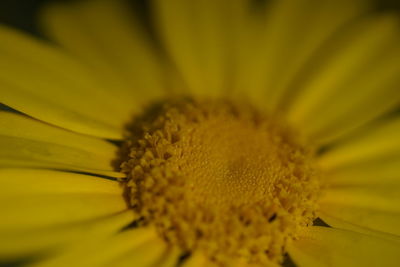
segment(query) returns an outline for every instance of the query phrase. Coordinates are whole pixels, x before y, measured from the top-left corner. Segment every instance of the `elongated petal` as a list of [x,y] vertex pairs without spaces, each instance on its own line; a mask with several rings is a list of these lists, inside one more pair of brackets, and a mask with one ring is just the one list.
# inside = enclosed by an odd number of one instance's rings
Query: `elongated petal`
[[[127,266],[127,265],[117,261],[126,255],[132,256],[135,261],[131,262],[128,266],[150,266],[152,260],[156,261],[162,254],[162,252],[165,247],[161,240],[157,237],[154,229],[140,228],[126,231],[123,231],[110,237],[87,240],[73,247],[46,261],[40,262],[36,265],[41,267],[48,266],[71,266],[72,264],[75,266]],[[151,254],[153,251],[153,257],[149,257],[149,253]],[[146,265],[145,259],[149,260]]]
[[381,231],[379,231],[362,226],[356,223],[352,223],[342,219],[340,219],[330,215],[323,211],[319,211],[318,216],[326,223],[330,226],[341,229],[349,230],[355,232],[372,236],[393,241],[398,242],[400,243],[400,236],[386,233]]
[[119,212],[126,209],[126,204],[122,195],[123,191],[120,187],[118,182],[92,176],[46,170],[11,170],[3,169],[0,173],[1,192],[0,199],[0,208],[2,211],[2,219],[0,222],[0,229],[1,233],[14,231],[20,231],[44,227],[49,227],[98,218]]
[[270,109],[275,109],[280,104],[285,104],[284,96],[294,88],[293,83],[298,83],[294,79],[301,77],[303,70],[309,68],[307,63],[323,44],[339,29],[367,10],[366,1],[342,1],[286,0],[274,0],[267,2],[265,10],[260,6],[252,8],[257,11],[246,20],[256,20],[255,25],[246,25],[246,34],[239,42],[240,48],[246,50],[239,64],[240,70],[237,74],[237,86],[251,96],[253,101]]
[[[361,205],[358,203],[337,203],[334,201],[323,201],[321,204],[321,210],[328,215],[351,223],[363,227],[387,233],[396,235],[400,235],[400,231],[398,227],[400,220],[400,212],[391,210],[380,207],[375,203],[372,207],[365,206],[369,203],[372,203],[372,201],[366,201]],[[358,202],[362,202],[359,199]],[[389,204],[389,208],[391,207]]]
[[398,46],[399,36],[399,24],[397,16],[391,15],[385,15],[378,17],[373,17],[363,20],[344,31],[324,49],[325,54],[319,55],[320,63],[316,63],[308,75],[303,78],[304,83],[299,83],[300,91],[294,102],[290,104],[288,116],[290,121],[300,126],[308,125],[302,128],[315,142],[327,143],[351,131],[388,111],[396,106],[399,101],[398,87],[400,67],[400,51]]
[[130,251],[126,253],[126,254],[111,261],[110,262],[111,265],[121,267],[128,267],[134,265],[140,267],[176,267],[178,262],[179,256],[178,249],[167,248],[165,241],[159,238],[157,238],[138,247],[135,251]]
[[132,11],[127,1],[115,0],[93,0],[74,3],[54,3],[47,6],[41,13],[42,25],[45,31],[49,36],[71,52],[81,58],[84,63],[98,74],[98,79],[109,87],[110,91],[119,95],[127,110],[134,111],[149,101],[154,101],[166,92],[166,80],[161,60],[150,38]]
[[321,164],[326,170],[326,179],[329,184],[329,188],[321,202],[321,211],[326,218],[334,223],[338,220],[353,226],[394,234],[400,234],[397,226],[400,222],[400,210],[398,206],[399,201],[400,179],[400,158],[397,136],[399,124],[399,119],[394,119],[379,125],[375,125],[360,134],[358,133],[326,153],[321,159]]
[[106,158],[93,155],[88,152],[55,144],[43,142],[39,142],[27,139],[5,136],[0,136],[0,144],[2,148],[0,152],[0,166],[7,167],[34,167],[55,169],[64,170],[70,170],[87,172],[114,177],[124,177],[120,173],[112,171],[111,162]]
[[124,210],[126,206],[121,195],[111,194],[101,194],[93,193],[89,194],[80,193],[78,194],[63,194],[57,195],[51,194],[35,196],[1,197],[1,207],[2,213],[5,219],[1,221],[0,225],[2,231],[9,231],[19,229],[26,227],[48,227],[54,225],[74,222],[96,218],[98,218]]
[[301,267],[320,266],[374,266],[397,266],[400,261],[400,256],[398,252],[400,249],[400,243],[349,231],[345,230],[323,227],[312,227],[297,241],[295,241],[289,249],[289,253],[297,265]]
[[67,169],[78,171],[87,171],[98,174],[116,177],[122,177],[122,174],[113,171],[112,162],[116,157],[116,147],[109,143],[99,139],[84,136],[57,128],[18,114],[6,112],[0,112],[0,143],[2,143],[2,149],[0,153],[0,166],[6,167],[11,166],[29,167],[30,166]]
[[[165,256],[161,258],[160,262],[158,263],[160,267],[175,267],[179,262],[180,256],[181,258],[182,252],[180,248],[175,247],[173,248],[169,248]],[[155,265],[154,267],[156,267]]]
[[332,171],[327,172],[326,178],[330,186],[346,187],[361,187],[365,186],[370,187],[376,186],[380,187],[385,186],[398,186],[400,178],[399,166],[400,166],[400,156],[395,156],[393,157],[382,157],[382,159],[371,162],[356,164],[341,168],[330,170]]
[[224,27],[228,20],[229,13],[225,7],[232,1],[205,1],[197,0],[193,1],[177,0],[168,1],[158,0],[152,1],[155,12],[155,22],[163,43],[176,66],[191,90],[198,94],[205,94],[209,96],[214,96],[219,94],[223,90],[227,88],[226,82],[228,63],[226,56],[227,51],[227,32],[230,27]]
[[122,187],[115,181],[103,178],[66,172],[62,172],[50,170],[28,169],[6,169],[2,168],[0,171],[0,195],[3,197],[9,197],[28,196],[52,194],[82,194],[86,193],[101,194],[113,194],[118,195],[122,193]]
[[210,263],[208,259],[206,258],[204,254],[200,252],[201,253],[196,253],[188,258],[184,263],[183,266],[186,267],[204,267],[209,265]]
[[29,115],[52,124],[81,133],[115,139],[122,137],[122,127],[130,115],[121,103],[118,96],[114,95],[112,88],[105,88],[96,79],[89,70],[84,67],[78,62],[64,54],[54,47],[5,27],[0,27],[0,53],[1,57],[0,66],[2,70],[0,74],[0,102]]
[[326,170],[332,170],[348,167],[352,165],[364,163],[373,164],[373,162],[382,163],[382,159],[387,160],[398,158],[400,151],[400,141],[399,137],[400,127],[400,118],[399,116],[380,122],[371,125],[361,129],[342,141],[338,143],[320,157],[319,162],[322,168]]
[[326,203],[330,203],[339,205],[359,207],[366,207],[382,211],[394,212],[398,212],[400,215],[400,208],[398,204],[400,203],[400,183],[395,184],[385,184],[369,186],[340,186],[330,187],[320,202]]
[[0,135],[16,137],[52,143],[58,144],[62,144],[66,146],[78,148],[103,156],[113,157],[116,152],[116,147],[110,143],[97,138],[88,137],[58,128],[41,122],[25,116],[9,112],[0,112]]
[[393,157],[382,157],[382,159],[364,163],[352,165],[334,170],[328,173],[327,180],[330,184],[329,189],[321,202],[321,211],[326,217],[341,220],[355,226],[366,228],[388,233],[399,234],[398,227],[397,227],[400,222],[400,211],[398,207],[399,199],[398,194],[400,187],[399,179],[400,177],[399,166],[400,159],[398,155]]
[[66,249],[71,246],[78,244],[84,240],[95,238],[95,239],[104,238],[117,232],[126,225],[127,225],[135,219],[132,211],[129,210],[124,212],[98,219],[86,221],[74,224],[69,224],[56,227],[50,227],[42,229],[37,229],[30,231],[17,231],[2,233],[0,236],[2,241],[0,244],[0,260],[13,260],[40,254],[44,254],[62,249]]

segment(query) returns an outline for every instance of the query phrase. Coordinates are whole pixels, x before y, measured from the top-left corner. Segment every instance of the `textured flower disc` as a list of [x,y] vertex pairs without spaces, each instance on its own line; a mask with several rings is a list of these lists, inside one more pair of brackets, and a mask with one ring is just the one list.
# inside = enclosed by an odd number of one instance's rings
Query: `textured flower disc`
[[169,243],[189,252],[200,250],[210,259],[219,265],[228,266],[231,261],[242,260],[255,265],[281,262],[288,242],[296,237],[303,227],[310,225],[315,217],[316,201],[320,194],[320,183],[313,157],[314,151],[302,139],[298,133],[283,123],[281,119],[262,114],[250,106],[223,100],[211,101],[185,99],[161,104],[151,108],[147,113],[135,119],[130,128],[130,136],[127,145],[130,151],[129,158],[123,163],[122,168],[129,178],[125,185],[129,203],[141,218],[141,223],[155,226],[159,234]]

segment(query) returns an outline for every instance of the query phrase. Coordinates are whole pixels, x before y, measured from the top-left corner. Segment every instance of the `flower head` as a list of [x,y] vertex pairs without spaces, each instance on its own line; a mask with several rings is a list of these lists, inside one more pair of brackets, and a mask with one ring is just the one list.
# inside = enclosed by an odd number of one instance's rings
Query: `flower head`
[[0,31],[0,101],[16,111],[0,111],[0,204],[2,215],[0,226],[0,260],[6,264],[20,262],[45,266],[79,265],[84,266],[278,266],[292,261],[299,266],[395,266],[400,263],[399,212],[400,198],[399,140],[400,121],[396,112],[400,99],[399,84],[400,70],[399,25],[397,15],[374,13],[366,1],[277,0],[273,1],[228,0],[155,0],[149,1],[148,22],[143,22],[126,1],[88,0],[80,2],[48,5],[41,14],[44,29],[54,42],[41,41],[3,26]]

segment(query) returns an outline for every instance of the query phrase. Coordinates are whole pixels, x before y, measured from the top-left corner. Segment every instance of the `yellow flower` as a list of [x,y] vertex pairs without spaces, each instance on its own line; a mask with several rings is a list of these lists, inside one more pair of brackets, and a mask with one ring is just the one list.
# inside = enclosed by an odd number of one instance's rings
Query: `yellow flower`
[[398,114],[400,71],[399,22],[395,15],[373,13],[366,1],[273,0],[268,2],[245,0],[154,0],[146,2],[149,17],[135,16],[126,1],[92,0],[66,4],[53,4],[42,12],[44,30],[57,45],[30,37],[3,26],[0,30],[0,102],[17,111],[0,111],[0,263],[45,266],[271,266],[294,263],[299,266],[398,266],[400,262],[400,120]]

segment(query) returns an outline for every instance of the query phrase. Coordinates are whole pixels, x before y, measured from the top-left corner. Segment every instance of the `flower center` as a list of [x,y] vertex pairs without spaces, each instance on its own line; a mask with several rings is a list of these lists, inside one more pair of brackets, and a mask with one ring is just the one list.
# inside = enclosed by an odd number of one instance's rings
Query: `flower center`
[[198,101],[185,99],[160,106],[135,121],[131,128],[129,141],[130,157],[123,165],[123,171],[129,175],[126,185],[129,202],[144,224],[153,225],[168,243],[181,247],[184,251],[193,252],[201,251],[211,260],[219,265],[228,266],[234,261],[240,260],[257,265],[281,262],[287,242],[295,237],[301,228],[310,225],[315,217],[316,202],[320,189],[319,180],[313,164],[313,152],[305,146],[294,131],[275,118],[263,115],[247,105],[234,104],[228,101]]

